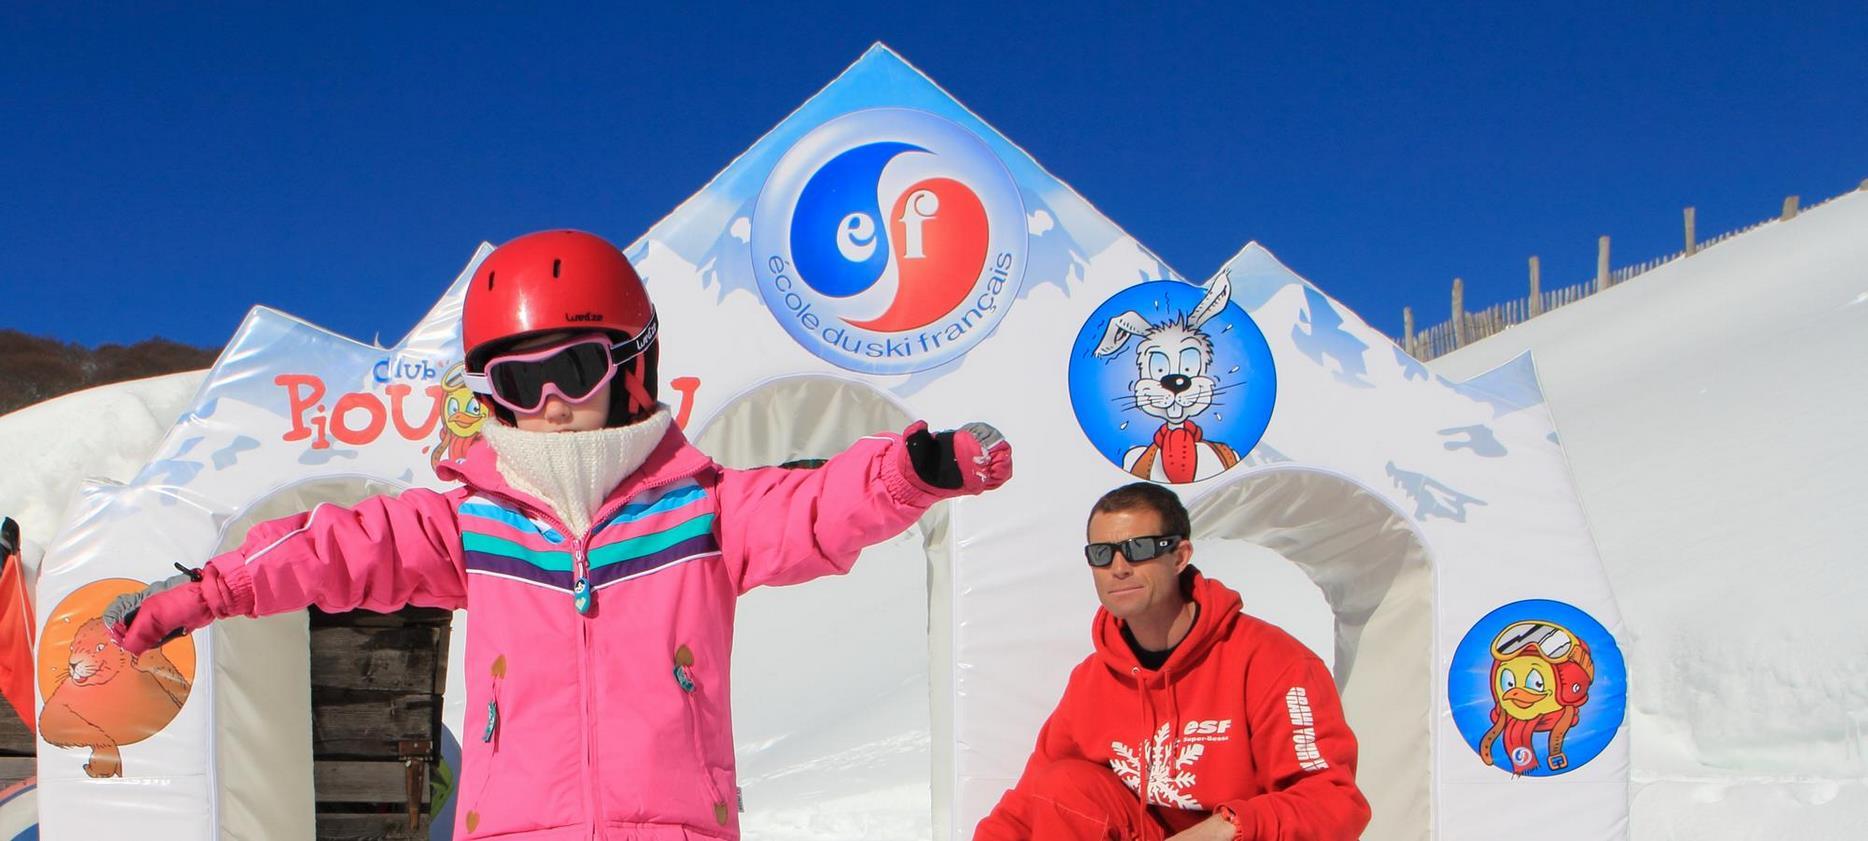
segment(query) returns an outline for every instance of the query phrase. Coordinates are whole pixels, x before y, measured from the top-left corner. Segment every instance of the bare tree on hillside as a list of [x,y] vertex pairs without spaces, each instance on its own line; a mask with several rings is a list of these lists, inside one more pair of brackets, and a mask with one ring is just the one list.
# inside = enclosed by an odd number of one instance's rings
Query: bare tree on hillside
[[94,350],[75,344],[26,334],[16,330],[0,329],[0,415],[53,397],[99,385],[210,367],[218,354],[218,350],[188,346],[162,338],[152,338],[130,345],[104,344]]

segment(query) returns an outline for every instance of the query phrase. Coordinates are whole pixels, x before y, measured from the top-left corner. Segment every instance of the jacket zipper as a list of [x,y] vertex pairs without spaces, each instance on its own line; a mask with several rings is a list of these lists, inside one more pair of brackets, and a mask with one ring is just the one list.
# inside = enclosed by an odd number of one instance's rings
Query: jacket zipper
[[[593,839],[601,826],[601,809],[596,789],[597,769],[594,745],[594,722],[591,707],[591,644],[586,601],[578,616],[579,650],[581,732],[585,755],[585,792],[588,816]],[[584,585],[582,597],[589,599],[587,559],[584,550],[583,537],[572,540],[574,563],[579,579]]]
[[[588,612],[594,605],[595,588],[590,586],[588,559],[583,545],[588,533],[571,541],[574,565],[573,607],[577,610],[579,631],[580,733],[584,750],[586,811],[592,838],[596,838],[602,825],[601,810],[596,790],[597,768],[594,746],[594,723],[591,705],[591,646]],[[726,822],[722,800],[701,751],[698,714],[691,693],[687,693],[691,733],[704,780],[713,799],[717,818],[723,826]],[[681,474],[641,484],[627,495],[601,506],[592,519],[591,533],[631,499],[647,491],[671,484],[693,474]],[[495,491],[481,491],[510,502],[529,515],[549,522],[562,533],[569,533],[569,529],[556,518],[513,496]],[[581,582],[582,590],[576,593]]]
[[667,485],[687,476],[683,475],[642,484],[627,496],[612,501],[600,507],[592,518],[590,528],[581,539],[573,539],[574,574],[573,591],[573,606],[581,617],[587,617],[594,607],[595,589],[590,579],[591,575],[587,554],[582,547],[582,541],[593,537],[597,529],[630,500],[644,492]]

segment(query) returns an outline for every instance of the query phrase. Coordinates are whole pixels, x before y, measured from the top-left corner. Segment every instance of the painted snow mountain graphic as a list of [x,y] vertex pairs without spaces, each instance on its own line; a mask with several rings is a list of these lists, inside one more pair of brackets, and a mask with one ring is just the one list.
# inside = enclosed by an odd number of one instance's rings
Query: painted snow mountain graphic
[[1415,504],[1414,517],[1419,520],[1435,517],[1465,522],[1468,506],[1487,504],[1482,500],[1461,492],[1425,474],[1401,469],[1391,461],[1386,464],[1386,471],[1396,486],[1404,491]]
[[1466,449],[1482,457],[1495,458],[1506,456],[1509,452],[1489,427],[1482,425],[1463,426],[1438,430],[1438,434],[1449,438],[1444,444],[1445,449],[1450,450]]
[[1304,290],[1307,306],[1291,329],[1291,341],[1297,349],[1319,365],[1330,367],[1326,359],[1335,360],[1335,376],[1345,384],[1366,388],[1374,385],[1366,379],[1367,367],[1363,354],[1370,346],[1347,329],[1345,320],[1325,296],[1306,285]]

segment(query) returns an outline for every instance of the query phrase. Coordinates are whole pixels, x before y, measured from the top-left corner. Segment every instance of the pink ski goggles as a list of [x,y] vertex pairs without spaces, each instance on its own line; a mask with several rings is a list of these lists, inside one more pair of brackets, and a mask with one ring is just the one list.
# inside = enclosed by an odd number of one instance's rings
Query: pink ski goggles
[[[465,373],[464,380],[469,389],[512,411],[529,414],[539,411],[551,394],[573,404],[584,402],[614,379],[619,368],[646,351],[655,339],[657,324],[654,315],[637,336],[616,344],[602,336],[583,336],[539,348],[497,356],[487,362],[483,373]],[[645,405],[651,402],[637,369],[624,379],[633,401]]]

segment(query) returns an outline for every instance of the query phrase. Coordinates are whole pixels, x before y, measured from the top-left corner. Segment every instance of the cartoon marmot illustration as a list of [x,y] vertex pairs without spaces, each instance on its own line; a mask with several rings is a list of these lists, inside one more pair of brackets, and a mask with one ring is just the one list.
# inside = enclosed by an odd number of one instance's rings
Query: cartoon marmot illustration
[[1199,425],[1192,420],[1212,406],[1216,395],[1227,389],[1209,372],[1213,365],[1213,340],[1202,327],[1228,305],[1230,296],[1229,274],[1223,274],[1214,280],[1198,306],[1189,314],[1169,321],[1151,324],[1136,311],[1129,311],[1112,318],[1094,355],[1102,358],[1119,352],[1133,336],[1140,337],[1135,356],[1138,376],[1132,387],[1133,407],[1161,421],[1148,444],[1131,448],[1123,457],[1123,468],[1142,480],[1186,483],[1208,478],[1237,464],[1241,456],[1225,443],[1206,439]]
[[1563,746],[1566,734],[1578,721],[1594,677],[1594,664],[1587,645],[1564,627],[1544,621],[1523,621],[1507,627],[1493,642],[1492,691],[1494,703],[1492,726],[1483,737],[1478,754],[1487,765],[1494,765],[1493,746],[1502,735],[1513,775],[1521,775],[1538,767],[1533,735],[1538,732],[1549,732],[1546,766],[1554,772],[1569,767]]
[[117,777],[124,775],[119,746],[140,742],[169,724],[189,695],[191,683],[158,648],[134,658],[111,640],[102,619],[93,618],[81,625],[70,646],[68,669],[46,698],[39,722],[40,735],[49,743],[64,748],[91,748],[92,754],[84,769],[92,778]]

